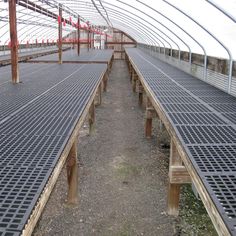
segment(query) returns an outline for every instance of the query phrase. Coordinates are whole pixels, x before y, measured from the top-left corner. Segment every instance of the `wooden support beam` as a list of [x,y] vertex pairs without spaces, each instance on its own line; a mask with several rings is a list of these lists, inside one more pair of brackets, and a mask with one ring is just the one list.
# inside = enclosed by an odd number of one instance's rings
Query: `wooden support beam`
[[[78,27],[77,32],[77,51],[79,57],[80,54],[80,27]],[[78,26],[80,26],[80,17],[78,17],[78,21],[77,22]]]
[[107,90],[107,86],[108,76],[107,72],[108,74],[108,70],[104,75],[103,82],[103,91],[106,92]]
[[68,194],[67,203],[70,204],[77,204],[78,202],[78,168],[77,149],[77,138],[76,138],[72,146],[68,156],[66,165],[67,171],[68,189]]
[[9,0],[9,12],[10,30],[11,49],[11,63],[12,79],[12,83],[14,84],[19,83],[19,75],[18,56],[18,45],[17,32],[16,13],[16,0]]
[[95,106],[97,106],[101,105],[102,99],[102,83],[100,83],[100,84],[97,91],[95,101]]
[[108,47],[107,44],[108,40],[107,33],[105,36],[105,49],[109,48]]
[[132,89],[135,94],[136,90],[136,85],[138,78],[138,76],[135,72],[135,70],[132,74]]
[[93,101],[90,107],[89,112],[89,134],[92,135],[90,134],[94,133],[94,129],[95,117],[95,102]]
[[101,44],[102,40],[102,35],[100,35],[100,44],[99,48],[101,51],[102,46],[102,42]]
[[179,214],[179,206],[180,192],[181,184],[187,183],[191,183],[191,178],[188,173],[185,167],[184,166],[176,147],[175,143],[174,142],[172,138],[171,140],[169,170],[169,176],[168,197],[168,214],[176,216]]
[[139,101],[139,106],[143,107],[142,106],[143,104],[143,95],[144,89],[142,84],[140,80],[138,80],[138,87]]
[[58,63],[61,64],[62,64],[62,6],[63,5],[59,4],[59,13],[58,28],[58,50],[59,48],[58,55],[59,56]]
[[154,116],[155,112],[155,111],[149,98],[150,97],[147,97],[146,102],[146,113],[145,130],[145,134],[146,138],[151,138],[152,136],[152,120],[155,115]]

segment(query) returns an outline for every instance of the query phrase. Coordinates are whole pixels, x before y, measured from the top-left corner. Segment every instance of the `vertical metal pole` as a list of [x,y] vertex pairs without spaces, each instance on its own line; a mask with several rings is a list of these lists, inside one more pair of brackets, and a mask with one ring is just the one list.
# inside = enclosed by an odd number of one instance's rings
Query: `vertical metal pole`
[[89,52],[89,45],[90,31],[89,27],[88,25],[87,36],[87,49]]
[[58,41],[59,55],[59,59],[58,63],[61,64],[62,64],[62,6],[63,5],[59,4],[59,14],[58,29]]
[[79,57],[80,54],[80,17],[78,17],[78,22],[77,37],[77,51]]
[[102,39],[102,35],[100,33],[100,44],[99,48],[101,51]]
[[106,50],[108,48],[107,41],[108,38],[106,33],[105,38],[105,48]]
[[19,83],[19,70],[18,61],[18,57],[17,32],[16,13],[16,0],[9,0],[9,12],[10,30],[11,49],[11,60],[12,78],[12,83],[14,84]]

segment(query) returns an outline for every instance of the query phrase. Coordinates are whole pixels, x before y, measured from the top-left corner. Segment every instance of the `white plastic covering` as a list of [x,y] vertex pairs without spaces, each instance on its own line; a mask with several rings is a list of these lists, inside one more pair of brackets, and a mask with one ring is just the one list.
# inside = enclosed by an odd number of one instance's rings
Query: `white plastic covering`
[[[94,25],[118,28],[133,37],[137,42],[169,48],[178,49],[203,54],[203,47],[208,56],[214,56],[218,57],[229,58],[229,54],[226,49],[231,53],[234,59],[236,58],[236,23],[229,18],[218,9],[205,0],[197,0],[193,1],[187,0],[166,0],[191,17],[190,18],[185,15],[162,0],[65,0],[29,0],[57,14],[58,10],[55,6],[59,3],[71,9],[74,13],[63,12],[63,17],[67,18],[72,17],[73,22],[78,22],[74,15],[79,14],[85,22],[88,21]],[[17,5],[18,29],[19,42],[48,40],[57,40],[57,21],[28,9]],[[0,0],[0,45],[8,44],[9,40],[8,7],[8,3]],[[229,0],[225,1],[219,0],[211,0],[232,16],[236,18],[236,0]],[[67,25],[62,27],[64,36],[75,29],[71,26]],[[193,20],[197,21],[199,25],[194,22]]]

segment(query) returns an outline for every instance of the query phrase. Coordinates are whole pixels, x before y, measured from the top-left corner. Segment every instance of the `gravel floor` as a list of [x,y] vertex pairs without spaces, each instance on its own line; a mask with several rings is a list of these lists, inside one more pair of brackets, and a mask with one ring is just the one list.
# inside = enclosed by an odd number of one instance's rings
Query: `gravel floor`
[[167,236],[180,235],[181,229],[181,220],[168,216],[166,210],[168,157],[162,152],[158,152],[156,134],[153,139],[147,140],[144,136],[144,111],[138,107],[138,100],[137,95],[132,93],[126,63],[122,61],[115,61],[113,67],[108,84],[108,90],[103,96],[102,105],[96,108],[96,127],[95,132],[92,136],[88,136],[88,129],[86,125],[81,132],[78,145],[79,155],[79,202],[77,206],[71,207],[65,204],[67,188],[65,168],[60,176],[48,203],[34,232],[34,236],[48,235],[83,236],[97,235],[106,236],[134,236],[138,235],[159,236]]

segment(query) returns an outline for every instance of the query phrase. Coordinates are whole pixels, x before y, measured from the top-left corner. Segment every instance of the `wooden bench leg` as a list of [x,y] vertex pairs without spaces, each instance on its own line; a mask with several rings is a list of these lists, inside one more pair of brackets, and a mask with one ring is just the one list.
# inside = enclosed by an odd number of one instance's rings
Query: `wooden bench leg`
[[181,159],[179,155],[173,140],[171,140],[170,154],[169,175],[168,197],[168,214],[170,215],[177,216],[179,213],[179,206],[180,194],[181,184],[187,183],[191,183],[191,179],[186,169],[183,164]]
[[68,194],[67,203],[70,204],[77,204],[78,202],[78,169],[77,150],[77,139],[73,144],[69,153],[67,160],[67,165],[66,163],[67,171],[68,189]]
[[138,76],[134,71],[133,73],[132,76],[133,74],[132,79],[132,89],[134,93],[136,92],[136,88],[137,84]]
[[152,120],[156,115],[156,113],[149,98],[147,96],[146,107],[146,113],[145,130],[145,134],[146,138],[151,138],[152,136]]
[[142,107],[143,103],[143,92],[144,90],[141,82],[140,81],[139,79],[138,82],[138,87],[139,101],[139,106]]
[[90,107],[89,112],[89,134],[91,135],[94,131],[95,115],[95,102],[93,101]]
[[107,73],[109,72],[106,72],[103,79],[103,91],[106,92],[107,90],[107,85],[108,77]]
[[97,106],[101,105],[102,99],[102,83],[100,83],[100,84],[97,91],[95,99],[95,106]]
[[132,69],[130,69],[130,82],[132,83],[133,76],[134,70]]

